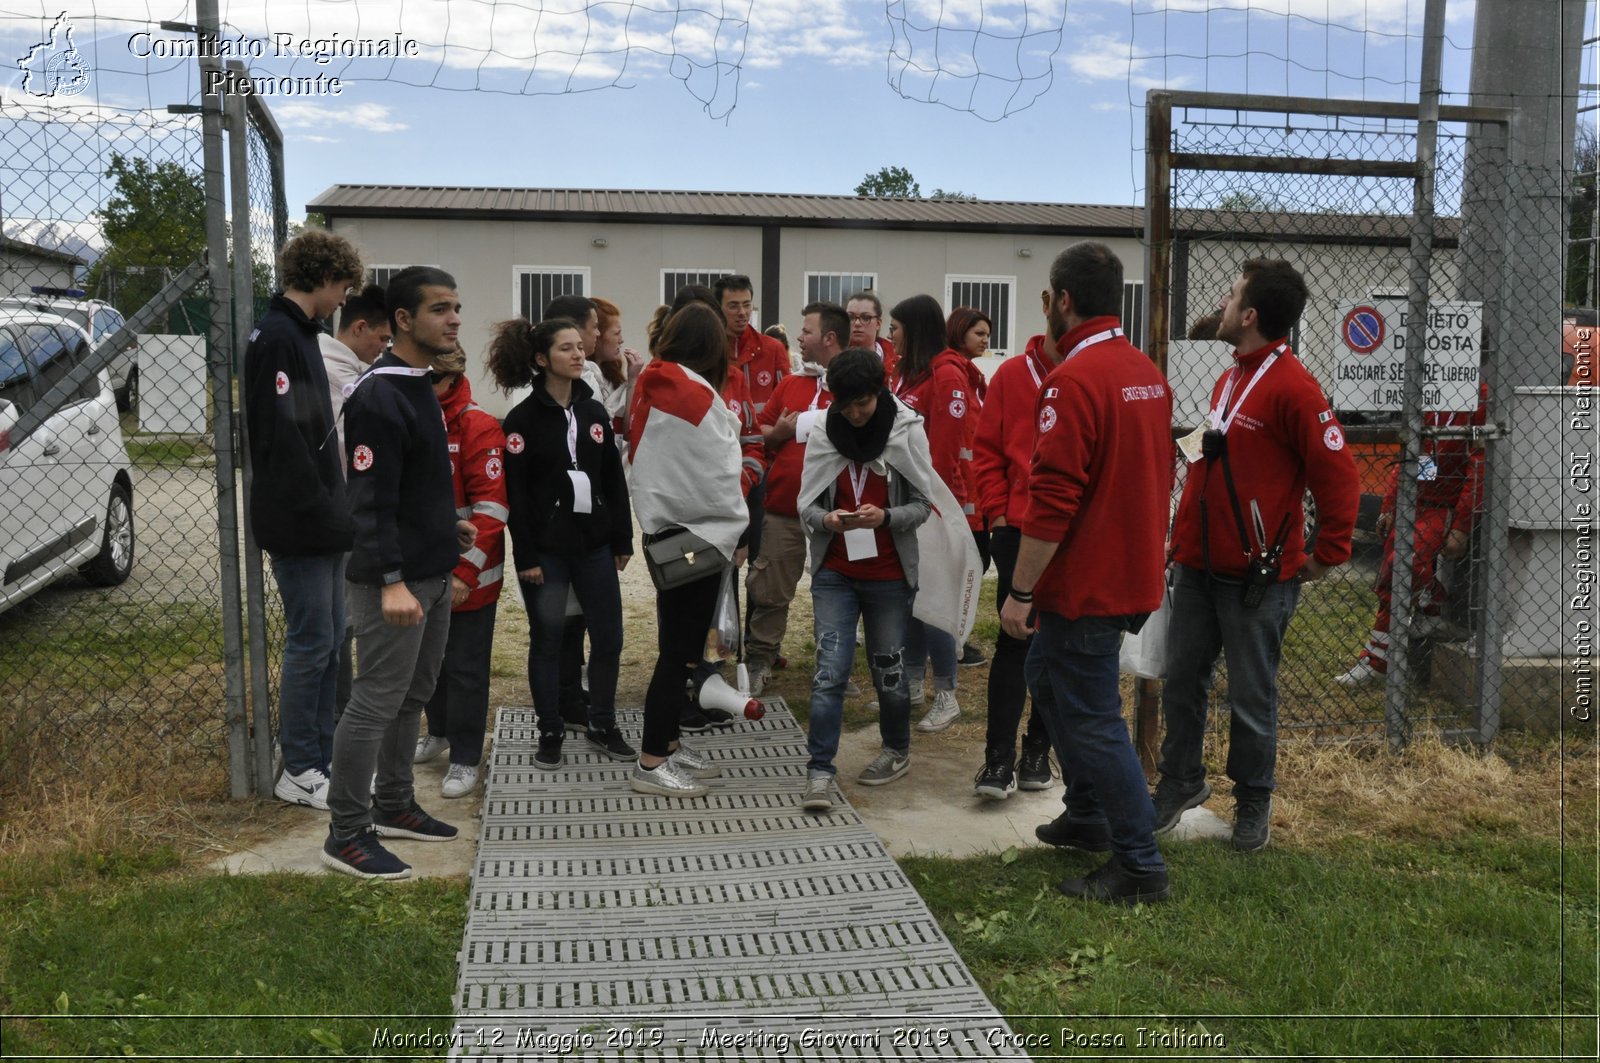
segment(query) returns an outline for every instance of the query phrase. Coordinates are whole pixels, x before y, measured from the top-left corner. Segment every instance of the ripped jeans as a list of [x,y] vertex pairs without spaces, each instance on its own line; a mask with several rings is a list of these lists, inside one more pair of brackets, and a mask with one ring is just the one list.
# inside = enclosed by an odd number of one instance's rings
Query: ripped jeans
[[879,726],[883,746],[905,754],[910,746],[910,692],[903,661],[905,644],[911,617],[913,593],[904,579],[878,581],[853,579],[825,566],[814,573],[811,580],[817,650],[808,725],[809,773],[833,774],[842,721],[843,693],[853,667],[858,616],[864,622],[867,658],[872,679],[880,701]]

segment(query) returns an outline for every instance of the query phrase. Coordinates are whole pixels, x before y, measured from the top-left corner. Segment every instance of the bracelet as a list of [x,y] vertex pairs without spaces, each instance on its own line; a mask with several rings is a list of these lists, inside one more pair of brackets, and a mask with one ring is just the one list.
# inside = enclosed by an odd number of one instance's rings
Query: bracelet
[[1013,588],[1010,592],[1009,596],[1013,599],[1022,604],[1028,604],[1032,603],[1034,596],[1033,591],[1022,592]]

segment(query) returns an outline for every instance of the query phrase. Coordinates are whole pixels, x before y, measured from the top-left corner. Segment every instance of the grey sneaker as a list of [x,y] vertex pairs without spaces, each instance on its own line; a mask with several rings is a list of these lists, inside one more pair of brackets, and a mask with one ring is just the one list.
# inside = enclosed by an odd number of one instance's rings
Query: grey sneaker
[[751,670],[749,674],[749,694],[753,697],[759,698],[771,677],[769,669],[763,667]]
[[707,779],[719,777],[722,773],[722,768],[711,762],[704,752],[688,745],[680,740],[679,748],[670,754],[668,760],[680,772],[690,777],[698,779]]
[[906,774],[909,769],[909,752],[898,752],[885,748],[862,770],[857,779],[858,784],[869,786],[883,785],[893,781]]
[[936,692],[932,706],[927,713],[916,725],[918,732],[933,733],[941,732],[951,726],[962,713],[954,690],[942,690]]
[[856,698],[862,696],[864,690],[852,679],[847,680],[843,693],[843,697],[848,698]]
[[1158,835],[1170,832],[1177,826],[1185,811],[1199,806],[1211,796],[1211,789],[1208,783],[1202,783],[1199,789],[1186,794],[1178,791],[1175,786],[1168,786],[1167,779],[1158,784],[1153,801],[1155,814],[1154,833]]
[[[914,710],[922,708],[925,704],[925,694],[923,690],[919,688],[911,695],[909,701],[910,707]],[[878,700],[874,700],[868,703],[867,708],[870,711],[881,711],[881,702]]]
[[1269,842],[1272,801],[1270,796],[1257,798],[1239,799],[1236,806],[1236,817],[1231,839],[1232,848],[1241,852],[1254,852],[1265,848]]
[[636,763],[630,778],[631,789],[640,793],[683,798],[704,796],[710,790],[706,784],[686,774],[674,766],[669,759],[651,770]]
[[802,809],[813,812],[830,812],[833,807],[833,801],[830,793],[834,778],[827,773],[819,772],[808,775],[801,801]]
[[449,749],[449,741],[445,738],[424,733],[417,744],[413,760],[414,764],[426,763]]

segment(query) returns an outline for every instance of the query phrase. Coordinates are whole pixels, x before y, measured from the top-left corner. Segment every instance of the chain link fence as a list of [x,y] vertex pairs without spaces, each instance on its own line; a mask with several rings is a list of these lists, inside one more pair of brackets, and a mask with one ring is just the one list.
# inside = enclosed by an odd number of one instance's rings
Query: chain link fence
[[[234,336],[212,326],[230,319],[248,329],[274,285],[273,262],[287,225],[280,136],[263,106],[232,116],[235,231],[211,240],[208,225],[226,222],[222,156],[207,158],[205,122],[192,104],[132,111],[46,100],[8,103],[0,115],[0,217],[0,542],[0,786],[13,791],[69,774],[115,791],[154,791],[200,798],[248,792],[252,764],[239,753],[252,738],[244,700],[240,627],[238,541]],[[207,269],[208,250],[228,263],[232,284]],[[268,630],[262,648],[281,643],[281,633]],[[255,730],[270,747],[272,728]],[[270,661],[255,674],[265,684]]]
[[[1594,488],[1570,476],[1567,439],[1579,393],[1561,387],[1561,256],[1541,261],[1508,250],[1549,223],[1514,205],[1544,201],[1532,171],[1507,165],[1503,116],[1449,109],[1439,127],[1423,399],[1427,413],[1414,457],[1405,456],[1402,405],[1411,272],[1417,124],[1414,108],[1196,94],[1150,94],[1151,349],[1164,356],[1181,435],[1202,424],[1230,347],[1214,339],[1214,312],[1247,258],[1286,258],[1304,274],[1311,298],[1290,343],[1328,395],[1358,468],[1361,500],[1352,560],[1304,589],[1285,643],[1280,674],[1280,727],[1326,737],[1381,735],[1403,742],[1418,726],[1478,742],[1492,738],[1502,723],[1555,729],[1562,712],[1561,684],[1576,618],[1562,557],[1577,546],[1565,522]],[[1414,554],[1411,595],[1402,602],[1394,595],[1396,539],[1401,555]],[[1417,483],[1415,511],[1395,512],[1401,476]],[[1219,665],[1214,722],[1226,716],[1226,666]],[[1390,664],[1402,640],[1408,664],[1404,684]],[[1308,491],[1306,539],[1314,536],[1317,512]]]

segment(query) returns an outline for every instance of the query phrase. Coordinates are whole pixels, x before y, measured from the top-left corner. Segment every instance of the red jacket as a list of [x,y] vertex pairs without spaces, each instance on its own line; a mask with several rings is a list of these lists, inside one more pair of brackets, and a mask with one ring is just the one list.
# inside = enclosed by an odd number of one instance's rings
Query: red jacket
[[762,411],[781,380],[792,372],[790,353],[783,343],[758,331],[748,324],[740,337],[732,359],[730,375],[741,375],[746,385],[749,400],[754,406],[752,416]]
[[[805,445],[790,437],[769,455],[769,468],[766,481],[765,510],[782,516],[798,518],[797,497],[805,455]],[[823,376],[791,375],[784,380],[758,417],[758,427],[771,427],[785,412],[803,413],[811,409],[826,410],[833,399]],[[824,430],[820,418],[814,430]]]
[[[1424,438],[1422,444],[1423,461],[1431,465],[1432,475],[1418,480],[1417,507],[1422,508],[1440,508],[1453,510],[1450,529],[1471,533],[1481,503],[1482,481],[1482,456],[1474,451],[1470,440],[1463,438]],[[1427,425],[1461,427],[1486,424],[1487,387],[1485,383],[1480,389],[1480,403],[1474,413],[1427,412],[1424,416]],[[1383,512],[1393,514],[1396,504],[1400,466],[1398,461],[1390,475],[1388,488],[1383,501]]]
[[740,437],[742,456],[742,491],[746,496],[760,484],[765,474],[767,461],[764,440],[756,421],[758,410],[751,400],[744,375],[730,370],[725,377],[721,395],[740,422]]
[[934,469],[956,497],[971,527],[982,528],[982,518],[977,511],[972,471],[973,442],[986,388],[983,375],[970,358],[952,349],[946,349],[935,357],[929,369],[914,380],[897,380],[894,392],[908,407],[923,417]]
[[[1359,484],[1355,465],[1340,426],[1318,382],[1285,345],[1284,353],[1241,400],[1255,371],[1278,345],[1274,343],[1251,352],[1233,354],[1235,365],[1219,377],[1211,398],[1216,407],[1231,376],[1239,374],[1234,400],[1235,415],[1226,437],[1227,455],[1247,532],[1255,539],[1250,502],[1258,502],[1269,547],[1281,525],[1286,530],[1279,580],[1293,579],[1305,560],[1303,497],[1308,486],[1317,507],[1319,531],[1313,554],[1323,565],[1338,565],[1349,559],[1354,523],[1359,504]],[[1201,459],[1189,468],[1173,532],[1176,561],[1199,570],[1206,567],[1199,507],[1202,491],[1207,502],[1211,567],[1216,574],[1241,577],[1248,563],[1219,459]]]
[[893,380],[899,358],[894,346],[888,339],[880,337],[876,339],[877,350],[884,367],[887,379]]
[[1044,335],[1030,337],[1023,356],[1006,358],[989,381],[974,441],[972,466],[977,490],[976,499],[978,513],[991,523],[1003,517],[1009,525],[1020,526],[1028,505],[1027,477],[1038,435],[1038,397],[1043,380],[1054,368],[1044,356]]
[[[1042,381],[1036,421],[1038,435],[1027,483],[1028,505],[1021,524],[1024,536],[1061,544],[1034,587],[1036,608],[1073,619],[1085,616],[1116,616],[1153,612],[1163,592],[1164,548],[1172,485],[1172,398],[1163,375],[1145,355],[1120,337],[1091,344],[1057,366]],[[1096,317],[1062,336],[1057,349],[1064,355],[1081,341],[1119,324],[1115,317]]]
[[473,588],[464,602],[451,610],[457,612],[473,611],[498,601],[503,581],[504,559],[504,528],[509,515],[504,468],[505,437],[498,419],[473,403],[469,380],[464,375],[440,401],[445,420],[454,487],[454,499],[458,518],[470,520],[479,531],[474,547],[462,555],[452,574]]

